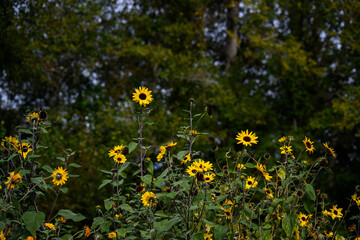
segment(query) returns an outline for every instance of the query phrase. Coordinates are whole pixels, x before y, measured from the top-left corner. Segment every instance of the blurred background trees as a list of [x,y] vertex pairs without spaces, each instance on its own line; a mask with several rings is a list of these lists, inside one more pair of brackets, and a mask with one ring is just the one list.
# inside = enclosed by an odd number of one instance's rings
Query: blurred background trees
[[261,143],[256,147],[259,155],[265,153],[282,135],[292,135],[299,143],[306,135],[317,143],[319,152],[321,143],[326,142],[335,149],[337,157],[328,160],[336,175],[324,174],[324,185],[319,181],[319,188],[328,191],[330,196],[340,202],[345,200],[343,196],[350,196],[355,185],[360,183],[359,171],[360,163],[360,2],[352,0],[337,1],[331,0],[316,1],[252,0],[241,1],[229,0],[142,0],[108,0],[104,1],[84,0],[5,0],[0,3],[0,46],[1,138],[15,133],[15,127],[24,123],[25,112],[46,109],[53,129],[43,139],[49,146],[41,161],[57,164],[54,159],[62,153],[62,149],[71,148],[77,152],[74,161],[82,165],[78,181],[69,181],[71,191],[61,201],[66,207],[82,212],[93,211],[94,204],[102,204],[102,192],[97,192],[102,176],[98,170],[112,167],[112,160],[107,157],[107,151],[115,145],[130,143],[137,134],[137,125],[130,93],[139,86],[145,86],[152,90],[155,101],[151,105],[154,124],[145,129],[145,143],[154,146],[151,154],[155,155],[158,146],[171,140],[177,141],[176,134],[186,115],[182,110],[188,108],[188,98],[195,98],[197,111],[203,111],[206,105],[212,108],[214,117],[203,120],[198,130],[211,133],[201,137],[197,143],[205,152],[217,144],[225,152],[231,147],[237,151],[235,136],[238,131],[248,129],[258,134]]

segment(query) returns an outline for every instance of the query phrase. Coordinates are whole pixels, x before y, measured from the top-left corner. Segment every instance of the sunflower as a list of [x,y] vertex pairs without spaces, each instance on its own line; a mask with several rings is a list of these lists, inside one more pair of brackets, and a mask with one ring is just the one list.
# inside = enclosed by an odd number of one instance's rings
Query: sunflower
[[310,154],[314,152],[315,148],[314,148],[312,140],[311,142],[310,139],[305,136],[305,140],[304,138],[303,142],[306,148],[306,152],[307,150]]
[[42,121],[46,120],[47,116],[47,112],[43,110],[40,110],[38,114],[38,115],[41,121],[42,119]]
[[56,185],[61,185],[65,184],[66,180],[67,182],[68,176],[67,178],[68,172],[61,167],[60,167],[56,169],[55,169],[52,174],[53,179],[53,183]]
[[160,161],[164,156],[166,152],[166,146],[160,146],[159,150],[160,152],[157,157],[157,161]]
[[194,130],[189,130],[189,134],[194,135],[198,135],[199,134],[198,131]]
[[267,196],[271,199],[273,199],[273,195],[271,191],[265,187],[264,186],[264,190]]
[[256,187],[258,184],[257,180],[256,182],[255,179],[256,178],[249,176],[248,176],[246,180],[246,184],[245,189],[248,189]]
[[336,155],[333,148],[330,148],[327,143],[323,143],[324,147],[329,150],[332,156],[335,157],[336,157]]
[[185,164],[189,161],[191,161],[191,156],[192,155],[188,154],[187,155],[186,154],[182,160],[181,159],[181,164]]
[[241,144],[241,143],[246,146],[251,146],[252,144],[256,144],[259,142],[256,139],[258,138],[255,133],[250,132],[249,133],[247,129],[246,131],[242,131],[236,135],[236,140],[240,141],[236,144]]
[[62,223],[66,223],[66,219],[64,217],[60,217],[56,219],[58,220],[58,222]]
[[[30,236],[29,236],[25,239],[28,240],[34,240],[34,237]],[[0,237],[0,239],[1,239],[1,238]]]
[[342,212],[341,214],[342,208],[337,208],[337,205],[334,205],[332,209],[330,209],[330,212],[332,219],[339,218],[340,220],[343,216]]
[[189,166],[188,167],[186,171],[189,175],[195,177],[198,172],[198,168],[193,164]]
[[356,202],[357,206],[360,206],[360,195],[358,198],[357,194],[354,194],[352,197],[352,199]]
[[146,192],[142,195],[142,199],[141,197],[144,206],[156,206],[157,201],[156,200],[156,195],[152,192]]
[[126,162],[127,160],[125,156],[126,155],[124,155],[120,153],[121,154],[116,154],[113,158],[116,163],[120,164],[120,163],[122,164]]
[[16,187],[18,187],[18,185],[22,183],[22,178],[20,174],[19,173],[15,174],[14,172],[11,172],[10,177],[9,176],[7,182],[4,183],[7,185],[7,189],[12,189]]
[[135,93],[133,93],[133,101],[137,102],[141,105],[145,105],[143,106],[146,107],[146,105],[151,103],[153,100],[151,93],[153,91],[148,90],[148,88],[144,87],[139,87],[139,89],[135,89]]
[[280,143],[282,143],[286,141],[287,139],[288,138],[284,136],[282,137],[277,141]]
[[231,209],[233,206],[234,205],[232,201],[227,199],[226,199],[223,204],[223,207],[224,205],[226,209]]
[[257,163],[256,168],[257,169],[261,172],[264,173],[266,170],[266,166],[263,164],[261,164]]
[[292,152],[292,146],[287,146],[285,145],[281,147],[280,146],[281,154],[288,155],[286,154],[291,154]]
[[15,150],[19,149],[20,145],[20,144],[17,138],[10,136],[9,137],[5,137],[2,141],[1,145],[7,150]]
[[29,152],[32,151],[31,146],[29,143],[21,143],[21,147],[19,151],[18,149],[18,151],[23,157],[25,159]]
[[217,176],[213,173],[209,174],[210,173],[204,175],[204,181],[206,182],[210,182],[214,180],[214,177]]
[[39,120],[40,118],[39,119],[39,114],[37,112],[33,112],[33,113],[27,115],[26,120],[26,122],[36,121],[35,122]]
[[232,208],[225,209],[223,208],[224,213],[226,217],[226,219],[231,219],[232,217]]
[[170,142],[166,147],[166,148],[170,148],[178,144],[176,143],[178,142]]
[[310,214],[311,215],[306,215],[302,213],[301,212],[298,216],[298,217],[300,221],[300,226],[306,227],[307,225],[308,227],[309,219],[310,219],[312,215]]
[[116,236],[118,235],[114,232],[112,232],[108,234],[108,238],[111,239],[118,237]]
[[123,145],[117,145],[119,146],[114,146],[114,148],[109,151],[108,156],[111,157],[112,157],[118,154],[122,153],[123,147],[124,149]]
[[55,228],[54,224],[50,223],[45,223],[45,226],[52,230],[56,230],[56,228]]
[[325,229],[324,233],[326,237],[333,237],[333,232],[327,232]]
[[204,170],[204,172],[209,171],[213,169],[213,165],[209,161],[205,162],[204,160],[198,159],[198,161],[196,161],[192,164],[195,165],[199,170],[199,171],[203,172]]
[[240,163],[237,165],[237,168],[241,170],[246,169],[245,165]]
[[6,239],[4,234],[2,229],[0,232],[0,240],[5,240]]
[[207,233],[205,234],[204,235],[204,240],[213,240],[212,235],[213,237],[213,234]]
[[263,172],[263,175],[266,180],[266,181],[270,182],[272,178],[273,177],[268,174],[270,173]]
[[84,235],[86,238],[89,237],[91,233],[90,228],[89,226],[85,226],[84,233]]

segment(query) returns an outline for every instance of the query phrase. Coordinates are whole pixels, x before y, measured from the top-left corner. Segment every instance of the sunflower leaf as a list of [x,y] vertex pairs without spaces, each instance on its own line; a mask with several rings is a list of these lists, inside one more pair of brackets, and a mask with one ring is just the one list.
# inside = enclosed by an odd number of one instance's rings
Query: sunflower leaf
[[54,170],[49,166],[48,165],[44,165],[43,167],[42,165],[42,169],[43,169],[50,173],[53,173]]
[[129,153],[133,152],[136,148],[138,144],[139,143],[133,142],[132,142],[128,145],[129,151]]
[[214,234],[214,239],[217,240],[222,240],[227,233],[228,231],[228,226],[224,225],[225,226],[220,225],[216,225],[215,227]]
[[61,209],[58,213],[58,215],[59,215],[65,218],[66,219],[71,219],[76,222],[78,222],[83,220],[86,218],[81,214],[79,213],[77,214],[69,210],[65,209]]
[[82,166],[80,165],[75,163],[71,163],[70,165],[69,163],[69,167],[72,167],[79,168]]
[[127,211],[131,213],[134,213],[134,211],[130,205],[126,204],[122,204],[121,203],[120,208]]
[[103,180],[101,185],[99,186],[98,190],[99,190],[105,186],[105,185],[109,184],[112,180],[108,179],[104,179],[106,180]]
[[32,233],[38,230],[43,222],[45,221],[45,214],[42,212],[28,211],[24,213],[22,218],[25,224],[26,229],[30,232]]

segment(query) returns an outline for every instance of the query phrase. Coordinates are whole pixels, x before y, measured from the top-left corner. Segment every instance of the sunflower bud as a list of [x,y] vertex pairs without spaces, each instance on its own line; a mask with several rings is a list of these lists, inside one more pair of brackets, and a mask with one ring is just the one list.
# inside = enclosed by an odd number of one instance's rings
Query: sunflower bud
[[319,195],[320,193],[320,189],[317,189],[316,191],[316,195]]
[[129,152],[129,148],[125,146],[122,150],[122,154],[125,155],[127,155]]
[[218,147],[219,146],[215,145],[211,147],[213,148],[210,150],[214,151],[217,151],[218,149]]
[[267,159],[269,159],[271,157],[270,153],[266,153],[265,155],[264,153],[264,158]]
[[135,188],[136,192],[141,192],[144,188],[144,186],[140,185],[136,186],[136,190]]
[[327,199],[328,197],[329,196],[325,193],[323,193],[319,196],[323,199]]
[[326,166],[327,164],[327,158],[326,160],[325,158],[320,161],[320,166]]
[[197,180],[199,181],[203,181],[204,179],[204,174],[201,172],[197,172],[196,177]]
[[44,121],[47,117],[47,115],[46,111],[42,110],[40,110],[38,114],[39,114],[39,116],[40,120]]
[[301,190],[298,190],[296,193],[299,198],[301,198],[304,194],[305,193]]
[[207,105],[205,109],[209,117],[212,118],[213,117],[212,114],[212,109],[208,106]]

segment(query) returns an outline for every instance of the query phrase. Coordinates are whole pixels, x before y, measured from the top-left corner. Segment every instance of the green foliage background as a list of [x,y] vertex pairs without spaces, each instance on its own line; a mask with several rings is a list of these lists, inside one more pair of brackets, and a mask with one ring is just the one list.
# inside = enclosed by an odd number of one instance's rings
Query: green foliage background
[[224,153],[230,147],[236,149],[235,135],[238,131],[248,129],[256,132],[260,139],[258,153],[265,153],[269,145],[283,135],[292,135],[301,140],[305,135],[318,142],[327,142],[336,150],[337,158],[328,162],[337,176],[327,175],[317,187],[326,189],[338,202],[360,182],[358,171],[360,163],[360,78],[360,25],[360,2],[351,0],[340,1],[330,0],[317,1],[249,0],[244,1],[218,0],[147,1],[39,0],[5,0],[0,3],[0,42],[1,138],[16,133],[13,128],[24,123],[24,115],[29,111],[47,110],[52,128],[43,140],[49,147],[41,161],[51,164],[68,147],[76,151],[73,161],[83,166],[79,171],[80,178],[69,181],[69,193],[62,197],[59,204],[74,211],[95,213],[94,205],[102,204],[102,194],[107,190],[96,191],[103,177],[99,170],[112,167],[112,160],[107,157],[107,151],[115,145],[130,142],[137,134],[137,124],[131,99],[131,92],[139,86],[145,86],[153,91],[153,125],[145,128],[145,144],[153,145],[153,157],[158,146],[171,140],[177,141],[176,134],[186,115],[182,110],[187,108],[189,98],[194,98],[199,112],[207,106],[211,107],[214,117],[201,122],[200,130],[210,132],[195,143],[195,148],[209,149],[217,144]]

